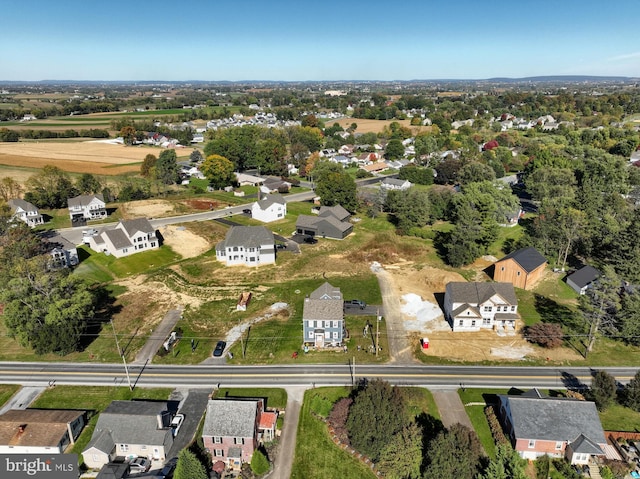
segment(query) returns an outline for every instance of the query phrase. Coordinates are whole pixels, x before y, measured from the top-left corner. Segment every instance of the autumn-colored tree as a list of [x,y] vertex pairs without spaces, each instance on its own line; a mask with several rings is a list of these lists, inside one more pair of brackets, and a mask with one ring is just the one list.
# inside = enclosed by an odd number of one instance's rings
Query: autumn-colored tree
[[143,160],[141,167],[141,175],[144,177],[151,177],[152,170],[155,166],[158,160],[156,156],[152,154],[147,154]]
[[3,177],[0,181],[0,198],[6,202],[12,199],[16,199],[20,198],[23,192],[23,188],[21,184],[16,181],[13,177]]
[[201,167],[201,171],[206,177],[213,188],[220,189],[233,183],[235,179],[234,170],[234,164],[226,158],[222,156],[213,154],[207,157]]
[[136,127],[130,126],[123,126],[120,131],[120,135],[123,139],[124,143],[129,146],[132,145],[136,137],[137,132],[135,128]]
[[553,323],[544,323],[540,322],[526,328],[525,337],[528,341],[539,345],[546,348],[555,348],[561,346],[563,343],[563,332],[560,325]]

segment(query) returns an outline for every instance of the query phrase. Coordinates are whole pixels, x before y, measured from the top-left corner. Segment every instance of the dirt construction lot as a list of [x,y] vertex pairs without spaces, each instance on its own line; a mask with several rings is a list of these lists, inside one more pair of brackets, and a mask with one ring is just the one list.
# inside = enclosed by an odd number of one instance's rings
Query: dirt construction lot
[[[385,269],[390,273],[395,291],[402,305],[406,303],[402,298],[412,294],[420,296],[422,300],[437,306],[427,310],[437,312],[431,315],[431,319],[420,321],[417,328],[421,331],[416,331],[416,316],[404,314],[405,327],[413,345],[417,345],[421,337],[428,336],[430,345],[429,349],[422,350],[422,354],[458,361],[476,361],[525,360],[530,359],[556,361],[560,362],[566,360],[579,361],[583,359],[578,353],[568,348],[544,349],[531,344],[524,339],[519,331],[510,335],[500,335],[493,331],[485,331],[470,333],[453,333],[441,310],[446,283],[453,281],[466,281],[463,277],[456,273],[429,267],[417,269],[409,262],[392,265],[384,265]],[[480,267],[476,276],[482,276],[481,270],[487,262],[481,262],[469,268],[475,270],[476,266]]]

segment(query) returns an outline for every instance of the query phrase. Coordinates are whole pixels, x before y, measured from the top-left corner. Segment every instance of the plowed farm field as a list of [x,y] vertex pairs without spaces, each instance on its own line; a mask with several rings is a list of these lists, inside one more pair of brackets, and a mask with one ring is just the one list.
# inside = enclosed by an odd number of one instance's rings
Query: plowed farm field
[[52,165],[69,172],[82,173],[89,173],[101,175],[116,175],[134,172],[139,172],[140,164],[145,156],[150,153],[158,155],[159,151],[150,147],[135,147],[91,141],[83,142],[44,142],[36,142],[0,143],[0,165],[36,168],[42,168],[47,165]]

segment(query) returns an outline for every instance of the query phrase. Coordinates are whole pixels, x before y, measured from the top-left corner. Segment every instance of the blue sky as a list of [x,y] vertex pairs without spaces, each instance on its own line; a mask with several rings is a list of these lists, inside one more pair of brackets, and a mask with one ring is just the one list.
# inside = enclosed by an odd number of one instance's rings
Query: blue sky
[[548,75],[618,75],[640,77],[640,43],[637,30],[640,1],[550,0],[526,1],[487,0],[467,1],[402,0],[394,2],[334,0],[320,2],[278,0],[270,1],[239,0],[228,2],[209,0],[172,2],[160,0],[154,2],[77,0],[7,0],[0,12],[0,80],[72,79],[77,80],[361,80],[470,79]]

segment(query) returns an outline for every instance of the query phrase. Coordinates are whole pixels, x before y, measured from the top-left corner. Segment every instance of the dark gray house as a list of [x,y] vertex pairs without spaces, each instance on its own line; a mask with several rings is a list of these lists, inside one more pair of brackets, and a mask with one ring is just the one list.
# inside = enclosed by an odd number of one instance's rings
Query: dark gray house
[[345,328],[343,311],[344,309],[344,302],[342,294],[339,288],[333,286],[326,282],[310,294],[305,300],[303,308],[303,343],[317,348],[323,348],[329,346],[338,346],[342,344],[345,336]]
[[339,205],[330,207],[322,206],[318,211],[318,215],[299,215],[296,224],[296,234],[308,236],[319,236],[324,238],[343,239],[353,231],[353,226],[349,221],[350,213]]
[[596,268],[587,265],[567,276],[566,283],[579,294],[582,296],[591,285],[601,274]]

